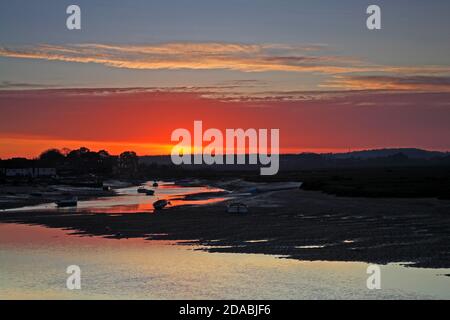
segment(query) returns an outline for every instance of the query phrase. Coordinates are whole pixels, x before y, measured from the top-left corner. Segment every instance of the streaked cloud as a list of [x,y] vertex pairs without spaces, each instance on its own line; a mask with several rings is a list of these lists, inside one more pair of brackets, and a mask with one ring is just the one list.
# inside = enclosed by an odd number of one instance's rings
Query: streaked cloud
[[262,82],[250,80],[237,80],[225,82],[212,86],[189,86],[167,87],[135,87],[113,88],[81,88],[39,89],[39,88],[23,90],[0,90],[0,97],[24,99],[33,99],[43,96],[55,98],[94,97],[120,96],[142,94],[192,94],[199,98],[229,103],[238,102],[249,102],[270,104],[274,102],[313,101],[319,101],[363,95],[371,93],[375,94],[379,93],[381,94],[391,92],[384,90],[352,90],[344,90],[334,91],[330,90],[312,91],[267,90],[255,91],[250,90],[259,83],[265,89]]
[[417,90],[369,89],[365,90],[328,90],[306,91],[301,90],[295,91],[282,90],[278,91],[274,90],[254,92],[245,92],[245,90],[235,90],[243,87],[225,86],[218,86],[164,87],[85,88],[44,89],[0,90],[0,98],[31,100],[44,96],[50,99],[77,99],[77,97],[94,98],[107,98],[120,99],[139,95],[143,97],[165,97],[175,95],[180,95],[179,97],[199,99],[222,103],[241,103],[240,107],[274,107],[280,105],[277,103],[314,102],[326,102],[333,101],[336,106],[371,106],[380,104],[378,99],[383,100],[383,105],[396,106],[408,105],[419,97],[429,96],[430,100],[428,104],[446,106],[450,105],[448,101],[442,100],[442,96],[448,98],[450,91],[440,90],[421,91]]
[[[449,91],[450,66],[442,65],[379,65],[349,56],[341,56],[334,53],[335,49],[323,44],[300,45],[286,44],[254,44],[207,42],[208,43],[181,42],[138,45],[118,45],[94,43],[55,45],[46,44],[10,47],[0,45],[0,57],[81,63],[93,63],[115,68],[139,70],[228,70],[240,72],[277,72],[306,73],[306,75],[293,81],[305,82],[322,77],[314,86],[319,90],[399,90],[422,91]],[[275,94],[266,93],[271,88],[283,86],[265,78],[264,81],[253,79],[230,81],[223,83],[211,83],[211,86],[197,86],[166,89],[178,91],[202,92],[207,97],[220,98],[224,101],[233,101],[249,99],[258,100],[266,99],[273,100],[302,100],[305,93],[295,94],[279,92]],[[53,87],[21,83],[4,82],[0,84],[0,89]],[[161,90],[158,88],[144,88],[144,90]],[[295,89],[295,82],[288,89]]]
[[41,84],[34,83],[18,82],[4,81],[0,81],[0,89],[22,89],[41,88],[54,88],[58,87],[57,85]]
[[358,76],[337,75],[330,81],[323,85],[323,87],[356,90],[364,89],[365,90],[403,90],[426,91],[433,91],[450,92],[450,76],[434,76],[414,75],[410,76],[404,75],[380,75]]
[[14,47],[0,47],[0,56],[27,59],[37,59],[84,63],[95,63],[117,68],[154,70],[163,69],[187,69],[198,70],[219,69],[234,70],[246,72],[284,71],[289,72],[313,72],[331,74],[368,71],[373,68],[354,58],[327,54],[325,45],[312,45],[308,46],[275,44],[204,43],[164,43],[162,44],[138,45],[77,44],[71,45],[45,45]]

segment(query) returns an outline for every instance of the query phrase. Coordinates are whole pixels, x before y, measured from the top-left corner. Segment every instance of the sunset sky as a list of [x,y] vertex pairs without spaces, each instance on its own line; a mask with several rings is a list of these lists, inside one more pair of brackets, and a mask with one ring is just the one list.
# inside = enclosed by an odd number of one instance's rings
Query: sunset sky
[[[51,147],[106,149],[114,153],[134,149],[140,154],[168,154],[171,148],[170,133],[177,128],[192,128],[194,120],[203,120],[205,128],[280,128],[281,152],[332,152],[385,147],[413,147],[437,150],[450,150],[450,2],[446,0],[422,1],[418,0],[374,1],[346,0],[342,1],[236,0],[149,1],[139,0],[17,1],[0,2],[0,158],[19,156],[33,157]],[[366,7],[376,3],[382,8],[382,30],[372,32],[366,28]],[[82,12],[82,31],[66,30],[66,7],[78,3]]]

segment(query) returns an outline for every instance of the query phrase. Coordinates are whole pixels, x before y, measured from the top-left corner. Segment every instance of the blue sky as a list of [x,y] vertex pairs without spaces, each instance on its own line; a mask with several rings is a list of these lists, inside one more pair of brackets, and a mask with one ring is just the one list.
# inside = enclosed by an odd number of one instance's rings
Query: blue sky
[[[96,43],[107,44],[149,44],[171,42],[198,42],[304,44],[326,44],[328,55],[350,56],[372,63],[401,66],[426,65],[449,65],[450,42],[448,38],[450,27],[450,2],[445,0],[423,1],[416,0],[376,1],[346,0],[341,1],[257,0],[232,0],[222,1],[200,0],[187,1],[181,0],[152,1],[138,0],[125,1],[111,0],[85,0],[71,1],[49,0],[33,1],[17,0],[0,2],[0,46],[14,47],[27,45]],[[118,70],[100,65],[41,60],[0,57],[0,81],[19,82],[38,82],[44,84],[60,84],[68,86],[113,86],[170,84],[183,85],[183,81],[197,85],[211,84],[213,78],[217,82],[235,79],[255,78],[250,75],[222,70],[195,71],[185,70],[172,71],[156,70]],[[369,4],[378,4],[382,9],[382,31],[370,31],[365,28],[366,9]],[[78,4],[82,10],[82,31],[70,31],[65,28],[66,8],[70,4]],[[323,78],[315,73],[291,86],[301,89],[316,89]],[[279,85],[299,75],[273,72],[269,74],[257,74],[258,79],[282,79]]]

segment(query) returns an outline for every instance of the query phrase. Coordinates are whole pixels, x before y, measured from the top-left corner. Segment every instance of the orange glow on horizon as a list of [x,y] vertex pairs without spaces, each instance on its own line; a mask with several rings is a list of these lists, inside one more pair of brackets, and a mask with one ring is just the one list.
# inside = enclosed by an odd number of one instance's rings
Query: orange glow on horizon
[[410,147],[446,151],[450,149],[449,109],[445,107],[448,103],[449,93],[422,94],[400,93],[383,94],[377,93],[367,93],[294,101],[236,101],[230,102],[212,98],[205,98],[201,94],[189,92],[133,92],[119,93],[113,89],[73,89],[69,90],[6,91],[0,92],[0,158],[21,157],[34,158],[47,149],[58,148],[76,149],[86,147],[92,150],[105,150],[116,155],[124,151],[134,151],[139,155],[170,155],[172,148],[179,143],[170,141],[173,130],[184,128],[193,133],[195,120],[203,121],[203,131],[214,127],[224,133],[226,129],[280,129],[280,154],[310,152],[319,153],[342,152],[382,148]]
[[[31,139],[25,139],[11,138],[13,139],[0,138],[1,149],[0,150],[0,159],[5,159],[18,157],[22,157],[31,159],[36,158],[44,151],[55,148],[61,150],[65,148],[72,150],[78,149],[82,146],[94,151],[105,150],[112,155],[118,155],[125,151],[134,151],[140,156],[145,156],[170,155],[175,144],[151,144],[128,142],[130,143],[116,142],[82,141]],[[346,152],[346,149],[332,148],[285,148],[280,150],[280,154],[315,153],[327,153]],[[194,147],[193,150],[184,150],[185,154],[193,154],[198,153],[202,150],[198,147]],[[237,154],[248,153],[247,152],[238,151]]]
[[135,143],[131,142],[127,143],[121,142],[80,141],[60,140],[21,139],[14,138],[10,139],[0,138],[1,149],[0,150],[0,158],[4,159],[16,157],[36,158],[44,151],[55,148],[60,150],[64,148],[72,150],[78,149],[82,146],[94,151],[105,150],[114,155],[118,155],[125,151],[134,151],[139,155],[162,155],[169,154],[172,147],[171,145]]

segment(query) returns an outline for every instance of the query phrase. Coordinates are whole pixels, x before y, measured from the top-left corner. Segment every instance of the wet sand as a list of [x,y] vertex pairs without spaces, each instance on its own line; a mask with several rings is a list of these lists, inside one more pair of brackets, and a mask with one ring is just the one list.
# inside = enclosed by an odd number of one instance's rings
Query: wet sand
[[144,213],[128,214],[55,213],[45,212],[12,212],[0,214],[0,222],[11,222],[42,225],[50,227],[69,229],[78,234],[116,238],[126,238],[141,237],[150,239],[183,240],[186,245],[192,244],[204,246],[204,250],[212,252],[253,253],[278,255],[288,258],[304,260],[359,261],[375,263],[410,262],[417,267],[450,268],[450,201],[433,199],[378,199],[337,197],[314,191],[289,190],[259,194],[255,196],[242,198],[241,201],[249,205],[250,213],[242,216],[226,214],[226,203],[222,203],[202,206],[187,206],[167,209],[153,214]]

